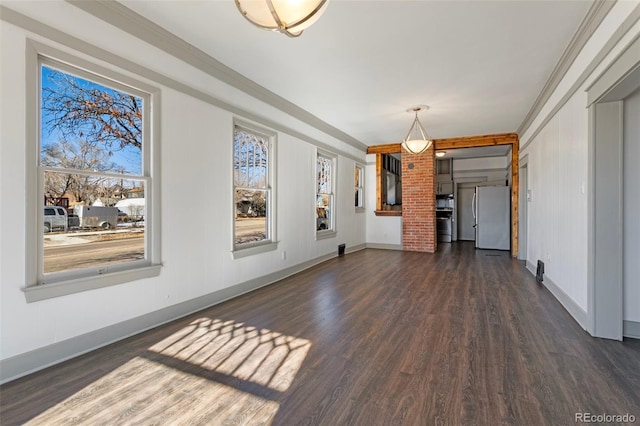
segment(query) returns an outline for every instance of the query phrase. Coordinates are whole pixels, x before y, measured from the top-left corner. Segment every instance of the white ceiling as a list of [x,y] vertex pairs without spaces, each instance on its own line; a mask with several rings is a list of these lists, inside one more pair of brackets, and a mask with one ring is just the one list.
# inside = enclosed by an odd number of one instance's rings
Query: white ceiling
[[292,39],[278,33],[261,30],[253,26],[241,16],[232,0],[202,1],[167,1],[123,0],[121,3],[183,39],[239,73],[367,145],[399,142],[405,135],[413,118],[406,109],[419,104],[429,105],[431,109],[421,115],[421,120],[432,137],[440,138],[513,132],[521,125],[555,66],[591,5],[592,1],[481,1],[399,1],[332,0],[323,16],[298,38]]

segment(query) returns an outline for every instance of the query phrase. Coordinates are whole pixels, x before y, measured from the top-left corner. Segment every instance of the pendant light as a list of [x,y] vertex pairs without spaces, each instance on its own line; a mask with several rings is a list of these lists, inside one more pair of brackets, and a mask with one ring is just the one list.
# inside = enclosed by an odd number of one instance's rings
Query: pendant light
[[234,0],[238,9],[245,18],[253,24],[260,28],[279,32],[285,34],[290,37],[298,37],[303,31],[314,23],[322,14],[326,8],[329,0]]
[[425,105],[421,105],[408,109],[407,112],[414,112],[415,116],[414,120],[405,139],[404,140],[401,145],[407,151],[412,154],[420,154],[429,148],[432,144],[432,140],[428,135],[418,118],[418,112],[429,110],[429,107]]

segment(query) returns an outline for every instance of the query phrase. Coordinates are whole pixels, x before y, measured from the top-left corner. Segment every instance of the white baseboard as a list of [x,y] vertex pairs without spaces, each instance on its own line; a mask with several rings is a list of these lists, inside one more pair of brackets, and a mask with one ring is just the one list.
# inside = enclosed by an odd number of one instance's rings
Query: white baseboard
[[353,253],[367,248],[367,244],[365,243],[351,247],[347,246],[345,250],[346,253]]
[[[119,323],[24,353],[0,361],[0,384],[8,382],[110,344],[183,317],[278,281],[333,258],[337,256],[337,251],[296,265],[187,301],[183,302]],[[352,248],[348,252],[360,250],[367,247],[363,244]]]
[[623,323],[623,336],[629,338],[640,339],[640,322],[632,321],[625,320]]
[[403,249],[402,245],[378,243],[366,243],[366,248],[378,249],[393,250],[403,250]]
[[528,270],[535,276],[536,274],[536,266],[532,264],[532,263],[527,260],[526,259],[525,265]]
[[[561,304],[565,309],[583,329],[587,330],[588,318],[587,312],[581,307],[555,283],[548,277],[544,276],[542,284],[546,287]],[[537,267],[527,260],[525,264],[527,269],[535,276]]]

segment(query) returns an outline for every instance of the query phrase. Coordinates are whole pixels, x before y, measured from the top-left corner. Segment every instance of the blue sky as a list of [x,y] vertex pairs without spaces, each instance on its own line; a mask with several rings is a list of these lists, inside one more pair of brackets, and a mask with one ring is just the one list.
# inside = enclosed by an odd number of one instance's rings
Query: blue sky
[[[136,175],[141,175],[141,151],[135,147],[128,145],[121,149],[116,149],[119,147],[112,147],[110,161],[114,163],[114,169],[124,168],[129,173]],[[46,113],[42,111],[41,124],[41,149],[60,140],[62,135],[58,130],[51,131],[50,126],[46,126],[47,117]],[[61,72],[47,66],[42,66],[41,82],[43,89],[47,88],[56,89],[55,85],[50,77],[55,72]],[[76,76],[72,76],[80,86],[91,88],[95,88],[101,91],[115,93],[116,90]]]

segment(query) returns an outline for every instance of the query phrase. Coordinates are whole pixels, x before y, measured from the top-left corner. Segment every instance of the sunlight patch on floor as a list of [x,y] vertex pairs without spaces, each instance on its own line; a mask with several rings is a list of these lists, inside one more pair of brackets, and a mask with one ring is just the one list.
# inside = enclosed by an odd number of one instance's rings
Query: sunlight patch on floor
[[309,340],[286,335],[265,329],[260,329],[232,321],[224,321],[219,319],[201,318],[194,321],[188,326],[149,348],[153,352],[184,361],[202,368],[262,385],[278,391],[285,391],[290,387],[308,352],[311,344]]
[[270,424],[277,413],[280,405],[276,402],[256,396],[206,378],[184,372],[145,358],[136,357],[68,398],[47,410],[26,424],[30,425],[79,424],[95,425],[100,424],[169,424],[176,425],[199,424],[234,424],[243,425]]

